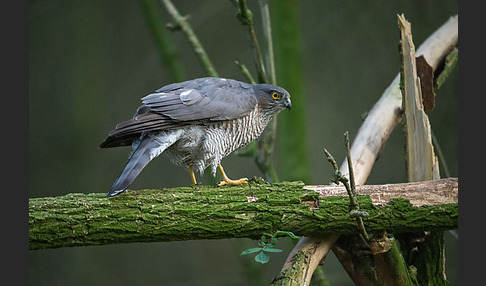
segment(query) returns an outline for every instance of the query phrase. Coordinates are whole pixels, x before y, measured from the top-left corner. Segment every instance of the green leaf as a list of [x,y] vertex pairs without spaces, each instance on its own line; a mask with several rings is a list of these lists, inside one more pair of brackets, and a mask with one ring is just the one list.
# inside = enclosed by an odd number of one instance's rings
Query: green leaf
[[255,257],[255,261],[263,264],[267,263],[269,260],[269,255],[262,251],[257,255]]
[[276,246],[276,243],[268,243],[262,247],[266,248],[267,247],[272,248]]
[[254,253],[260,251],[264,250],[262,249],[264,248],[249,248],[251,249],[247,249],[243,251],[240,255],[244,255]]
[[263,251],[268,252],[282,252],[282,250],[280,249],[269,247],[265,247],[264,246]]
[[264,247],[266,244],[266,238],[265,236],[261,236],[263,237],[258,241],[258,245],[262,247]]

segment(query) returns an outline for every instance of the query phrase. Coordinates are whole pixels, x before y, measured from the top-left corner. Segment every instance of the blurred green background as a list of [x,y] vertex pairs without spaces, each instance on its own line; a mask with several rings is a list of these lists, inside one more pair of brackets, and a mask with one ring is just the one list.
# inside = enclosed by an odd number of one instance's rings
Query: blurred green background
[[[98,149],[98,145],[118,122],[131,118],[140,103],[140,98],[160,87],[174,81],[174,77],[161,59],[147,15],[147,3],[153,4],[155,16],[163,23],[172,21],[159,1],[38,1],[30,0],[29,12],[29,197],[55,196],[75,192],[107,192],[126,162],[129,148]],[[363,114],[371,108],[399,71],[397,14],[404,13],[411,24],[416,47],[431,33],[458,11],[458,1],[424,1],[300,1],[293,12],[293,18],[279,18],[279,11],[273,7],[275,1],[269,1],[271,10],[277,56],[277,83],[288,90],[294,99],[300,98],[302,113],[282,112],[280,116],[274,164],[281,180],[303,179],[307,184],[326,184],[331,180],[332,171],[321,150],[326,147],[340,163],[344,157],[343,133],[348,130],[352,141],[362,121]],[[251,256],[239,257],[241,251],[257,244],[249,239],[229,239],[223,240],[158,243],[142,243],[29,251],[29,279],[31,285],[265,285],[277,274],[294,243],[288,239],[281,239],[282,253],[273,254],[268,265],[257,265]],[[181,14],[190,16],[189,20],[221,77],[245,80],[235,62],[235,58],[245,64],[256,79],[246,28],[235,17],[236,11],[230,1],[174,1]],[[452,176],[457,177],[458,143],[457,69],[437,93],[435,109],[429,115],[433,131],[437,138]],[[402,130],[399,126],[391,135],[367,182],[371,184],[406,182]],[[189,185],[191,181],[185,169],[174,166],[162,156],[150,163],[130,188],[137,189]],[[182,33],[165,30],[167,38],[176,53],[184,80],[207,76]],[[230,178],[262,176],[252,159],[232,154],[222,161]],[[452,286],[457,284],[457,241],[446,231],[447,274]],[[332,285],[351,285],[347,275],[331,253],[323,269]],[[282,144],[295,144],[295,149],[303,150],[304,171],[292,168],[288,146]],[[287,131],[286,125],[298,120],[306,125],[307,136],[300,138]],[[257,1],[247,1],[253,12],[257,34],[261,38],[261,22]],[[285,58],[288,44],[299,50],[300,57]],[[286,31],[289,22],[294,24],[295,31]],[[211,180],[205,176],[200,182],[207,185]]]

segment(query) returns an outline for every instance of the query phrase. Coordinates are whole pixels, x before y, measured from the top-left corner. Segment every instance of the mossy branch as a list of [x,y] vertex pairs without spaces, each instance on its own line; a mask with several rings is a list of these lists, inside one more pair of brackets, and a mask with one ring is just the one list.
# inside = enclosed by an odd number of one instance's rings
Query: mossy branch
[[254,28],[253,21],[253,14],[250,9],[247,8],[246,0],[239,0],[237,1],[233,1],[233,3],[237,9],[237,17],[243,25],[248,28],[249,42],[250,47],[253,52],[253,54],[258,76],[258,81],[261,83],[272,83],[269,82],[262,55],[261,51],[256,35]]
[[[314,236],[328,233],[357,234],[355,222],[349,215],[349,201],[345,188],[337,186],[305,186],[300,182],[288,182],[272,185],[262,182],[252,182],[250,186],[228,187],[197,186],[155,190],[130,191],[109,200],[104,193],[80,194],[68,194],[63,196],[29,199],[29,248],[34,249],[139,242],[152,242],[201,239],[246,238],[258,239],[264,233],[273,233],[277,230],[291,231],[297,235]],[[395,233],[434,229],[441,230],[458,228],[458,188],[457,179],[445,179],[436,181],[401,184],[357,186],[358,201],[361,208],[370,214],[364,221],[367,230],[371,232],[387,231]],[[427,190],[428,196],[424,198],[422,190]]]

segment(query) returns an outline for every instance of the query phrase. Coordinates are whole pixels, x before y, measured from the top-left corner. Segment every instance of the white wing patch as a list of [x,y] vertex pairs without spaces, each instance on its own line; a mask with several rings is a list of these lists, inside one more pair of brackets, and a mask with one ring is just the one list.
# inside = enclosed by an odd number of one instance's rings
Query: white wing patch
[[203,97],[199,91],[194,89],[189,89],[189,90],[181,92],[179,97],[180,99],[184,105],[190,105],[198,103]]
[[194,90],[192,89],[185,91],[180,94],[181,98],[181,99],[189,94]]

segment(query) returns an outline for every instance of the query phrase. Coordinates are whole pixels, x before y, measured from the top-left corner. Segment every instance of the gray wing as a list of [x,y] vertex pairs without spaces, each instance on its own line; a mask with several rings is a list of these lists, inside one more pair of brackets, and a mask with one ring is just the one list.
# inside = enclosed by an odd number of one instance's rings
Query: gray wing
[[246,115],[254,109],[257,102],[252,85],[234,80],[218,78],[202,78],[179,83],[169,84],[142,98],[143,105],[139,107],[133,119],[119,123],[114,130],[110,131],[109,137],[99,146],[103,148],[130,145],[133,140],[139,137],[140,133],[147,131],[161,130],[193,124],[205,124],[210,122],[235,119]]
[[202,78],[181,83],[173,84],[163,87],[152,94],[148,95],[142,99],[143,104],[148,107],[151,111],[169,117],[174,120],[181,121],[193,121],[208,120],[212,121],[229,120],[241,117],[249,113],[255,108],[257,101],[252,88],[252,85],[234,80],[217,78]]

